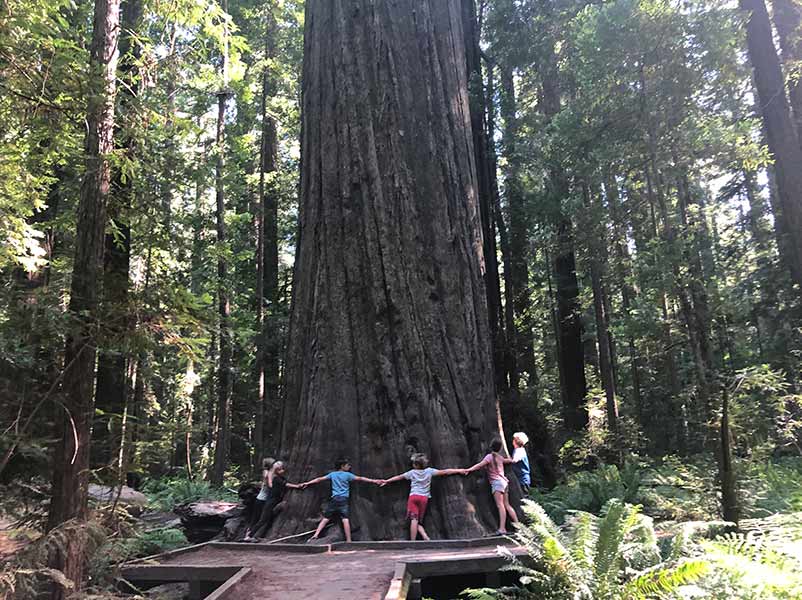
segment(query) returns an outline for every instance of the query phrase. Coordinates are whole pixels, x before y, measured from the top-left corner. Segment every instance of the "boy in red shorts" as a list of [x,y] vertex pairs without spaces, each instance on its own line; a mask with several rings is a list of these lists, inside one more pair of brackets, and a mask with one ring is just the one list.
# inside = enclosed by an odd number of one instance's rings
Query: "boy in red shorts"
[[422,525],[431,491],[431,485],[432,477],[458,474],[467,475],[467,469],[446,469],[440,470],[428,467],[428,458],[423,454],[416,454],[412,456],[412,470],[382,481],[380,485],[384,485],[405,479],[410,480],[410,493],[407,505],[407,517],[410,521],[410,539],[415,541],[419,532],[423,540],[430,539]]

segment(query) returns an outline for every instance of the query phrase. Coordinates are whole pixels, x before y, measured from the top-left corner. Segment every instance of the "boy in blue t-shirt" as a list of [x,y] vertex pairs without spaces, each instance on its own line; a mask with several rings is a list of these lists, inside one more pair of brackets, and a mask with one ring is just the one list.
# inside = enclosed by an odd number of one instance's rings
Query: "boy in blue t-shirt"
[[529,440],[527,435],[522,432],[515,432],[512,438],[514,449],[512,458],[513,462],[512,468],[521,486],[524,496],[528,496],[531,484],[530,465],[527,453],[525,447]]
[[355,481],[361,481],[379,485],[382,481],[354,475],[351,471],[351,463],[346,459],[336,460],[335,466],[336,470],[325,475],[300,484],[301,489],[327,480],[331,480],[331,496],[323,512],[323,518],[318,525],[317,529],[310,540],[316,540],[334,515],[340,515],[345,535],[346,541],[351,542],[351,536],[349,510],[350,482]]

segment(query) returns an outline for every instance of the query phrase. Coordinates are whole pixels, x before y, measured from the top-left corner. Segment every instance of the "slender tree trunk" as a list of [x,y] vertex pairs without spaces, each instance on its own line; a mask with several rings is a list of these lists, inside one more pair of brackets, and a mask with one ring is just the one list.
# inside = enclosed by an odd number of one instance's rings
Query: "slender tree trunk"
[[723,392],[723,404],[719,432],[720,436],[719,463],[719,474],[722,497],[721,495],[722,511],[724,520],[738,524],[740,515],[737,491],[737,481],[732,458],[730,425],[729,418],[729,393],[725,386]]
[[[332,457],[349,455],[356,474],[375,477],[408,470],[410,451],[425,451],[437,467],[466,465],[482,457],[485,443],[500,433],[494,382],[492,347],[482,269],[483,251],[460,0],[311,0],[306,3],[303,94],[301,206],[287,366],[284,442],[301,479],[330,470]],[[437,482],[426,527],[435,538],[481,535],[495,521],[486,482],[452,477]],[[398,537],[405,528],[404,489],[354,484],[351,495],[351,518],[361,526],[355,538],[382,539]],[[305,529],[305,519],[317,515],[325,488],[293,499],[278,526],[279,534]]]
[[257,315],[259,336],[257,342],[258,393],[255,436],[257,445],[256,450],[257,466],[265,454],[266,441],[275,449],[274,438],[278,431],[275,415],[279,414],[278,383],[279,331],[275,325],[278,305],[278,266],[277,201],[273,177],[277,170],[277,134],[275,121],[268,109],[268,102],[275,90],[275,83],[270,64],[275,55],[274,28],[275,24],[272,15],[268,15],[265,33],[265,55],[268,61],[262,76],[261,131],[259,189],[259,201],[257,209]]
[[802,288],[802,151],[797,131],[793,121],[785,91],[784,78],[772,37],[772,31],[764,0],[740,0],[740,7],[749,14],[747,25],[747,42],[749,55],[754,71],[754,77],[769,148],[775,160],[774,166],[781,213],[782,225],[778,228],[786,235],[787,243],[780,246],[790,254],[786,259],[795,282]]
[[[511,251],[507,224],[505,224],[497,178],[497,158],[494,144],[490,142],[491,166],[491,175],[493,179],[493,199],[494,203],[493,216],[498,234],[503,264],[504,295],[503,310],[503,328],[505,336],[504,363],[505,378],[508,383],[509,389],[517,389],[519,377],[514,348],[513,348],[517,334],[517,329],[514,317],[514,310],[513,287],[511,271]],[[488,140],[494,140],[496,135],[495,90],[494,65],[490,62],[486,63],[487,77],[488,113]]]
[[513,303],[513,311],[516,327],[512,341],[516,369],[514,383],[517,388],[519,375],[523,372],[530,376],[535,375],[533,339],[533,325],[531,315],[531,298],[528,265],[530,261],[529,244],[529,225],[521,172],[521,159],[517,145],[519,130],[516,95],[512,70],[504,67],[501,71],[503,91],[501,106],[501,115],[504,121],[503,150],[507,165],[504,178],[505,192],[509,214],[509,237],[510,257],[509,261],[511,292]]
[[[130,284],[129,277],[131,242],[131,229],[128,222],[133,198],[133,183],[131,177],[123,177],[121,170],[115,169],[109,216],[114,223],[116,231],[106,233],[105,240],[103,304],[112,350],[101,353],[98,358],[95,403],[96,412],[104,413],[99,426],[95,425],[93,438],[92,463],[96,466],[110,465],[118,460],[119,448],[123,446],[122,418],[127,404],[128,380],[128,356],[124,347],[132,324],[128,306]],[[121,9],[122,29],[120,36],[120,78],[125,83],[121,87],[118,122],[124,119],[128,122],[118,124],[119,148],[132,160],[136,151],[134,137],[129,133],[135,126],[136,110],[134,104],[139,87],[136,65],[141,55],[139,45],[134,41],[139,32],[143,11],[142,0],[133,0],[123,4]]]
[[[673,283],[688,336],[688,340],[693,360],[697,383],[696,429],[699,434],[706,438],[705,426],[711,414],[711,383],[710,378],[711,366],[707,361],[706,350],[709,346],[709,322],[700,324],[696,316],[696,308],[693,303],[693,293],[688,291],[691,285],[686,282],[679,268],[679,262],[675,259],[672,263]],[[661,235],[672,255],[676,254],[678,239],[668,209],[667,201],[660,187],[657,195],[663,227]],[[680,248],[684,263],[691,263],[691,280],[696,277],[695,269],[699,268],[698,261],[694,264],[693,251],[689,251],[686,243]],[[687,195],[681,187],[678,191],[678,199],[681,221],[685,227],[687,223],[686,205]]]
[[798,63],[802,58],[802,9],[796,0],[770,0],[773,7],[773,17],[782,53],[782,58],[787,84],[789,101],[796,127],[797,137],[802,137],[802,81],[800,81],[800,67]]
[[[106,220],[106,207],[111,181],[109,156],[113,150],[114,110],[120,17],[120,0],[95,0],[93,34],[90,52],[90,68],[92,88],[87,105],[86,168],[78,208],[74,268],[71,286],[69,310],[73,326],[67,337],[64,365],[72,365],[62,378],[63,410],[58,422],[58,441],[54,451],[52,494],[48,518],[48,529],[52,529],[72,519],[83,521],[87,515],[87,494],[95,370],[94,343]],[[78,533],[64,537],[64,541],[50,553],[49,566],[62,571],[80,590],[85,576],[84,555],[87,535]],[[55,585],[50,598],[59,599],[66,597],[66,589]]]
[[[232,345],[230,315],[231,311],[229,293],[227,247],[225,216],[225,114],[227,102],[232,92],[227,89],[228,79],[228,41],[226,32],[222,60],[222,76],[223,88],[217,93],[218,107],[216,138],[216,203],[218,303],[219,323],[219,361],[217,383],[217,398],[214,458],[210,480],[213,485],[222,486],[227,465],[230,445],[230,417],[233,382],[232,377]],[[228,0],[222,0],[223,11],[228,13]]]
[[[617,183],[613,177],[608,177],[605,188],[609,208],[613,225],[613,245],[615,252],[615,274],[621,286],[622,307],[624,315],[627,320],[631,318],[632,304],[636,296],[636,292],[632,283],[632,262],[629,252],[626,230],[620,208],[620,197]],[[630,375],[632,386],[632,398],[638,423],[643,424],[644,420],[641,384],[642,360],[636,346],[634,336],[630,333],[627,337],[627,347],[630,363]]]
[[588,415],[586,401],[587,388],[584,370],[584,350],[582,340],[582,331],[581,314],[579,303],[579,291],[573,247],[572,225],[570,219],[563,218],[558,224],[557,233],[557,249],[553,267],[554,271],[557,302],[557,323],[559,335],[558,358],[561,366],[562,382],[562,412],[564,425],[570,431],[579,432],[588,425]]
[[[606,225],[602,222],[600,227],[591,227],[590,236],[589,258],[599,361],[599,371],[605,395],[605,401],[608,429],[613,437],[616,453],[621,454],[618,422],[619,416],[611,352],[611,346],[608,316],[606,312],[606,292],[603,281],[606,264],[607,241],[604,229]],[[594,194],[585,183],[583,190],[586,209],[594,220],[602,215],[602,210],[593,210],[593,196],[600,198],[599,194]]]
[[[583,430],[589,421],[586,403],[587,386],[584,369],[585,361],[582,337],[582,324],[579,300],[579,285],[576,272],[572,221],[563,211],[563,202],[569,197],[570,187],[565,172],[558,164],[549,169],[548,192],[557,206],[556,229],[557,244],[553,267],[557,301],[558,355],[560,373],[563,421],[567,430],[576,432]],[[560,112],[561,106],[558,65],[551,33],[547,31],[543,55],[540,59],[542,98],[541,102],[543,114],[550,120]],[[553,9],[544,2],[543,14],[550,17]]]

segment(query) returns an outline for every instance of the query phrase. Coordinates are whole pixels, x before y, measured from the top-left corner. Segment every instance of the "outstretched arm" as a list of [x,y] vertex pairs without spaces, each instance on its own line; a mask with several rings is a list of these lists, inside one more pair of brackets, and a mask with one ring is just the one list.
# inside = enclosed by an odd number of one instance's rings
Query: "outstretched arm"
[[382,486],[399,481],[406,479],[403,473],[398,475],[397,475],[388,479],[383,480],[380,484]]
[[447,476],[459,474],[464,475],[470,471],[467,469],[441,469],[432,475],[435,476]]
[[483,460],[469,468],[465,470],[468,473],[478,470],[482,468],[490,462],[484,459]]
[[382,482],[382,480],[363,477],[359,476],[355,476],[354,479],[355,481],[371,483],[373,484],[380,485]]
[[516,462],[514,459],[505,457],[501,457],[502,463],[505,464],[510,464]]
[[307,484],[301,483],[298,484],[286,482],[286,487],[290,489],[303,489],[306,485]]
[[300,483],[302,484],[296,484],[302,489],[303,489],[311,485],[317,484],[327,480],[329,478],[326,476],[321,476],[306,482]]

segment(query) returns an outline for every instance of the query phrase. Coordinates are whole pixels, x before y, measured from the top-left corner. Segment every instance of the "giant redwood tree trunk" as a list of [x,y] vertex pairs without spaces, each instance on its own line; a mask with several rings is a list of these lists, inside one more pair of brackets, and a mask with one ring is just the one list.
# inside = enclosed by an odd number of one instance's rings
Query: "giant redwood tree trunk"
[[[53,454],[52,496],[48,519],[48,529],[52,529],[72,519],[83,521],[87,514],[87,494],[95,370],[95,323],[101,277],[107,202],[111,178],[109,157],[113,149],[114,109],[120,16],[120,0],[95,0],[93,36],[90,54],[90,86],[87,108],[86,168],[78,207],[74,265],[70,294],[69,314],[72,318],[72,328],[67,336],[62,385],[63,403],[58,425],[58,441]],[[49,555],[49,566],[61,571],[80,588],[84,575],[85,530],[79,529],[66,537]],[[54,586],[51,598],[60,599],[68,594],[62,586]]]
[[[293,472],[299,479],[326,472],[338,456],[350,456],[355,474],[383,478],[408,469],[411,451],[427,452],[436,467],[466,466],[482,457],[486,443],[499,434],[490,333],[483,277],[483,250],[469,106],[460,0],[309,0],[306,5],[302,111],[303,115],[300,226],[288,352],[283,438]],[[426,527],[434,537],[480,536],[494,521],[487,484],[477,477],[453,476],[436,481]],[[350,504],[356,539],[384,539],[404,536],[406,486],[396,485],[383,489],[354,483]],[[316,517],[327,486],[294,493],[278,533],[308,529],[305,519]]]

